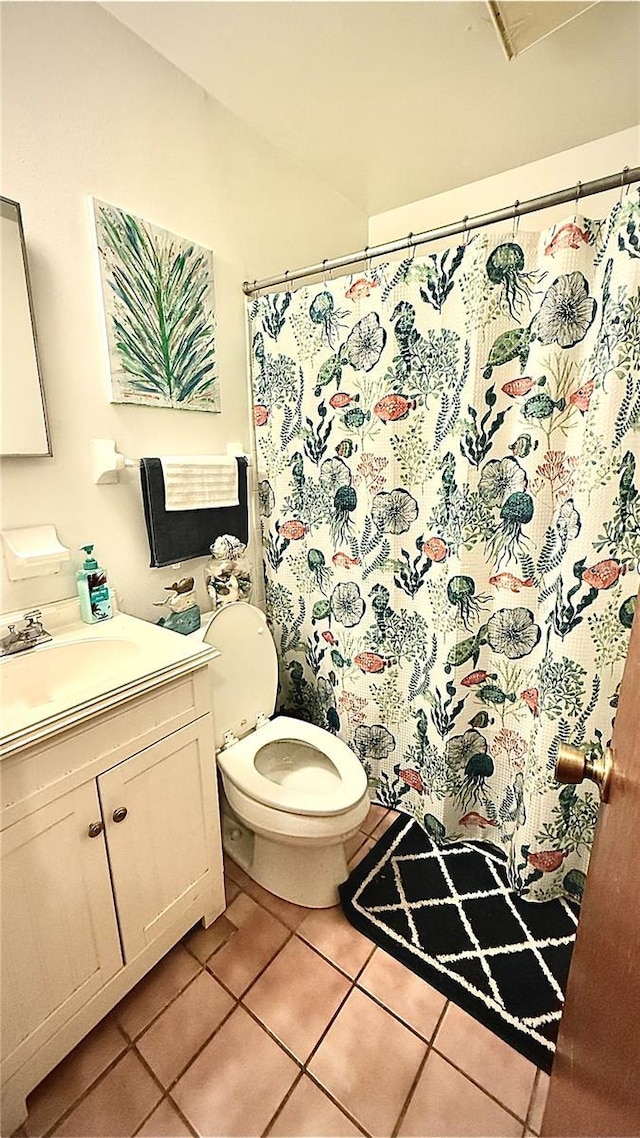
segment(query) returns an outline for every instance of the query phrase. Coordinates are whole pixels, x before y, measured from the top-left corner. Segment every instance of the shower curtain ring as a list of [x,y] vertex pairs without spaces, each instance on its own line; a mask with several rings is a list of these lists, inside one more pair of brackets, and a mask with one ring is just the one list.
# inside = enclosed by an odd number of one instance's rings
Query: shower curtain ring
[[326,257],[322,262],[322,278],[323,284],[326,284],[328,279],[328,271],[326,267],[328,259]]
[[581,194],[582,184],[579,180],[576,185],[576,193],[574,205],[574,223],[577,219],[578,213],[578,206]]
[[365,261],[365,276],[370,275],[371,269],[371,256],[369,252],[369,247],[368,245],[364,247]]
[[519,227],[520,217],[519,212],[518,212],[520,203],[517,198],[514,204],[513,220],[512,233],[512,240],[515,239]]
[[463,245],[466,249],[469,239],[469,232],[468,227],[469,215],[465,215],[462,220],[463,227],[462,232]]
[[[629,172],[630,167],[626,165],[621,172],[620,189],[619,204],[621,204],[625,193],[625,175]],[[630,183],[627,183],[626,188],[627,195],[630,188]]]
[[415,260],[417,246],[413,241],[414,232],[410,232],[407,236],[407,241],[409,246],[410,252],[410,259],[411,263]]

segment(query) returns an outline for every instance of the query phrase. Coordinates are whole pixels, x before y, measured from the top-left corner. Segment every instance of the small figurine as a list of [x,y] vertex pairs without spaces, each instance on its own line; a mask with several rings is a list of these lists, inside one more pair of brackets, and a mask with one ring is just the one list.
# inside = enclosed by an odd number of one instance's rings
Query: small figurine
[[210,547],[212,557],[205,567],[205,579],[207,591],[214,609],[233,602],[249,600],[252,586],[250,565],[246,556],[246,546],[232,535],[221,535]]
[[201,622],[200,608],[197,604],[194,589],[194,577],[186,577],[164,588],[169,593],[168,597],[152,603],[157,606],[168,606],[171,611],[168,616],[163,616],[158,620],[157,624],[170,630],[186,635],[200,628]]

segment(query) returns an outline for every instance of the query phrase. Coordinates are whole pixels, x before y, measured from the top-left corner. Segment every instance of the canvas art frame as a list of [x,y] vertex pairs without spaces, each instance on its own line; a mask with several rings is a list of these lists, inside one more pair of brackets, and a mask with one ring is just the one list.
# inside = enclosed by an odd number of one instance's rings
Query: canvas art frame
[[92,198],[106,337],[111,402],[197,411],[221,412],[217,352],[212,251],[111,204]]

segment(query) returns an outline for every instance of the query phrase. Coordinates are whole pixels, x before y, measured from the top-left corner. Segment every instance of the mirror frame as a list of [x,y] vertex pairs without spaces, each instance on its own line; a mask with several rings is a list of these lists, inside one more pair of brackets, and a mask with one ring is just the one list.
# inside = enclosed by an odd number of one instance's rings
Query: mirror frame
[[0,458],[16,458],[49,457],[53,456],[51,435],[48,412],[43,382],[33,301],[21,209],[19,202],[0,194],[0,202],[14,208],[16,212],[23,262],[33,342],[34,353],[43,413],[47,450],[27,453],[23,452],[14,453],[8,452],[0,454]]

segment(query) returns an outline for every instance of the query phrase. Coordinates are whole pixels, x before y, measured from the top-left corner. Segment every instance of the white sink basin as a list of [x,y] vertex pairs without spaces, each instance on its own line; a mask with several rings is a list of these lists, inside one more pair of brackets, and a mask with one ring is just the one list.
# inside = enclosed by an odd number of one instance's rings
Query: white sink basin
[[50,702],[70,699],[104,684],[116,683],[124,673],[129,674],[131,666],[141,654],[140,646],[131,640],[104,637],[65,643],[53,643],[5,658],[2,667],[2,701],[8,707],[34,707]]
[[[183,636],[142,620],[120,613],[97,625],[85,625],[79,619],[79,602],[75,598],[42,606],[42,622],[54,639],[41,646],[0,658],[0,758],[145,692],[158,685],[187,674],[220,654],[197,635]],[[20,613],[0,614],[0,638],[3,628],[20,620]]]

